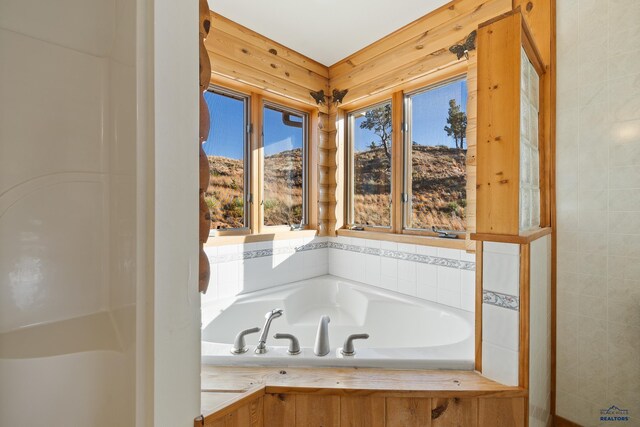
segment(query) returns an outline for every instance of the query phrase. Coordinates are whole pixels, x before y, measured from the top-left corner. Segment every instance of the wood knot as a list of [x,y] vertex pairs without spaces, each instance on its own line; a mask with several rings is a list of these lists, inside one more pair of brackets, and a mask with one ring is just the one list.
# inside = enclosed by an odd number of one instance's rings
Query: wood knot
[[210,20],[207,19],[203,21],[203,27],[206,33],[208,34],[210,30],[210,26],[211,26]]
[[289,72],[285,72],[285,75],[288,77],[290,77],[290,73]]
[[496,136],[494,139],[494,141],[501,141],[501,137],[500,136]]
[[278,53],[276,49],[275,49],[272,48],[268,50],[268,52],[274,55],[277,55]]
[[503,179],[505,180],[500,180],[499,183],[502,184],[506,184],[510,181],[507,179]]
[[278,67],[274,64],[272,63],[270,64],[271,68],[275,69]]
[[446,410],[447,408],[447,404],[443,404],[445,405],[440,405],[435,408],[431,411],[431,417],[432,419],[436,419],[440,417]]
[[421,50],[425,47],[422,45],[417,45],[416,48],[417,50]]
[[532,2],[530,1],[529,1],[526,6],[526,11],[529,12],[533,9],[534,6]]
[[245,48],[243,48],[241,49],[242,53],[247,54],[250,52]]

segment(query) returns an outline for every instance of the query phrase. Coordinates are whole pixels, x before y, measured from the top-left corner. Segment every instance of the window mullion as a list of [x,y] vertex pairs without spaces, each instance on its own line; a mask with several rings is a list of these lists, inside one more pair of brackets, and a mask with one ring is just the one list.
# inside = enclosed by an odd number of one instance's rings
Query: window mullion
[[392,203],[392,232],[401,234],[402,230],[403,205],[402,200],[404,167],[403,148],[403,131],[402,127],[403,121],[403,109],[404,97],[402,91],[393,93],[392,100],[392,193],[391,197]]

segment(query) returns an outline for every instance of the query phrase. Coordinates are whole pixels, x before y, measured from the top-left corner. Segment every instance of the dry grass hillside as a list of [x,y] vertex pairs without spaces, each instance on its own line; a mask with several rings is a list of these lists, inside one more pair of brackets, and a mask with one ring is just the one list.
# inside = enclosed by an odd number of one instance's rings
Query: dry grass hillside
[[[412,199],[413,207],[411,228],[430,228],[434,225],[440,228],[464,231],[464,223],[466,203],[466,185],[465,172],[466,150],[438,146],[434,147],[413,145]],[[300,222],[302,213],[302,150],[296,149],[265,157],[265,225],[295,224]],[[376,148],[357,153],[355,161],[356,176],[355,189],[355,223],[389,226],[390,211],[389,182],[389,164],[383,149]],[[244,207],[243,194],[243,161],[210,155],[209,160],[211,176],[206,199],[212,214],[212,228],[229,228],[242,227]]]
[[[464,230],[464,222],[466,203],[466,180],[465,176],[466,150],[436,146],[413,145],[412,202],[411,228],[430,228],[434,225],[439,228],[455,230]],[[354,218],[356,223],[388,226],[390,217],[389,174],[388,161],[382,147],[356,153],[355,166],[356,172]]]
[[[300,223],[302,216],[302,149],[296,149],[265,157],[265,189],[264,193],[265,225],[286,225]],[[210,182],[205,199],[211,211],[213,229],[243,227],[244,203],[243,197],[244,189],[244,166],[242,161],[230,158],[217,156],[209,156]]]

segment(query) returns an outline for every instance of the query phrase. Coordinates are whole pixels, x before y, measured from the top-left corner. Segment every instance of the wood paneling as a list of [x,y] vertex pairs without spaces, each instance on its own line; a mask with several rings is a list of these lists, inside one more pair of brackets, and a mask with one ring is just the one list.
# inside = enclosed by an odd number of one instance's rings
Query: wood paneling
[[479,399],[478,426],[505,427],[524,427],[526,422],[525,405],[525,398],[507,399]]
[[386,413],[385,418],[386,426],[395,427],[427,427],[431,426],[431,399],[419,398],[386,398]]
[[268,426],[294,426],[296,417],[296,395],[278,394],[266,394],[264,398],[264,418]]
[[530,243],[520,245],[520,257],[519,264],[520,268],[519,285],[519,352],[519,376],[518,385],[523,388],[529,389],[530,338]]
[[431,402],[432,427],[476,427],[478,424],[478,399],[440,398],[433,398]]
[[477,233],[519,235],[519,168],[520,78],[521,18],[519,14],[512,14],[487,26],[481,27],[478,32],[478,89],[477,202]]
[[470,1],[462,0],[452,2],[445,7],[440,8],[409,25],[389,35],[330,67],[329,72],[331,88],[349,89],[349,93],[345,99],[344,105],[362,98],[392,87],[400,85],[457,62],[456,58],[447,50],[450,46],[462,40],[482,22],[511,9],[511,0],[483,0]]
[[341,427],[385,427],[385,398],[381,397],[375,397],[341,396],[340,403]]
[[265,427],[264,418],[263,397],[259,397],[239,407],[233,411],[219,415],[217,414],[206,418],[198,424],[198,420],[197,419],[194,426],[217,427]]
[[318,395],[304,395],[300,394],[295,396],[296,402],[295,415],[296,413],[295,427],[340,427],[340,397],[330,395],[326,396]]
[[327,106],[317,106],[309,91],[329,90],[328,75],[328,68],[247,28],[240,25],[218,14],[211,12],[212,28],[205,44],[211,58],[211,70],[213,74],[249,85],[259,89],[286,97],[313,107],[324,113],[328,112]]

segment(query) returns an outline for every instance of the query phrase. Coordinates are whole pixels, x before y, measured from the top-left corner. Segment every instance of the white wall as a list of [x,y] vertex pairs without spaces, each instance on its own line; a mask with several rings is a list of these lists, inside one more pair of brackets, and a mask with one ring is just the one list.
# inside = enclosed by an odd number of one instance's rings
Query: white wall
[[558,301],[557,348],[557,414],[585,426],[600,425],[600,411],[613,405],[629,411],[630,425],[640,425],[640,251],[640,50],[640,3],[636,0],[559,0],[557,4],[558,91],[557,96]]
[[135,3],[122,0],[43,2],[32,0],[3,0],[0,4],[0,222],[0,412],[0,425],[22,425],[27,414],[52,426],[65,426],[81,421],[96,426],[133,426],[135,401],[135,232],[135,139],[136,135],[135,60]]
[[153,5],[153,137],[152,170],[154,219],[153,240],[153,351],[147,361],[153,363],[153,425],[170,427],[191,426],[194,418],[200,414],[200,296],[198,290],[198,168],[199,161],[198,66],[198,1],[154,0]]

